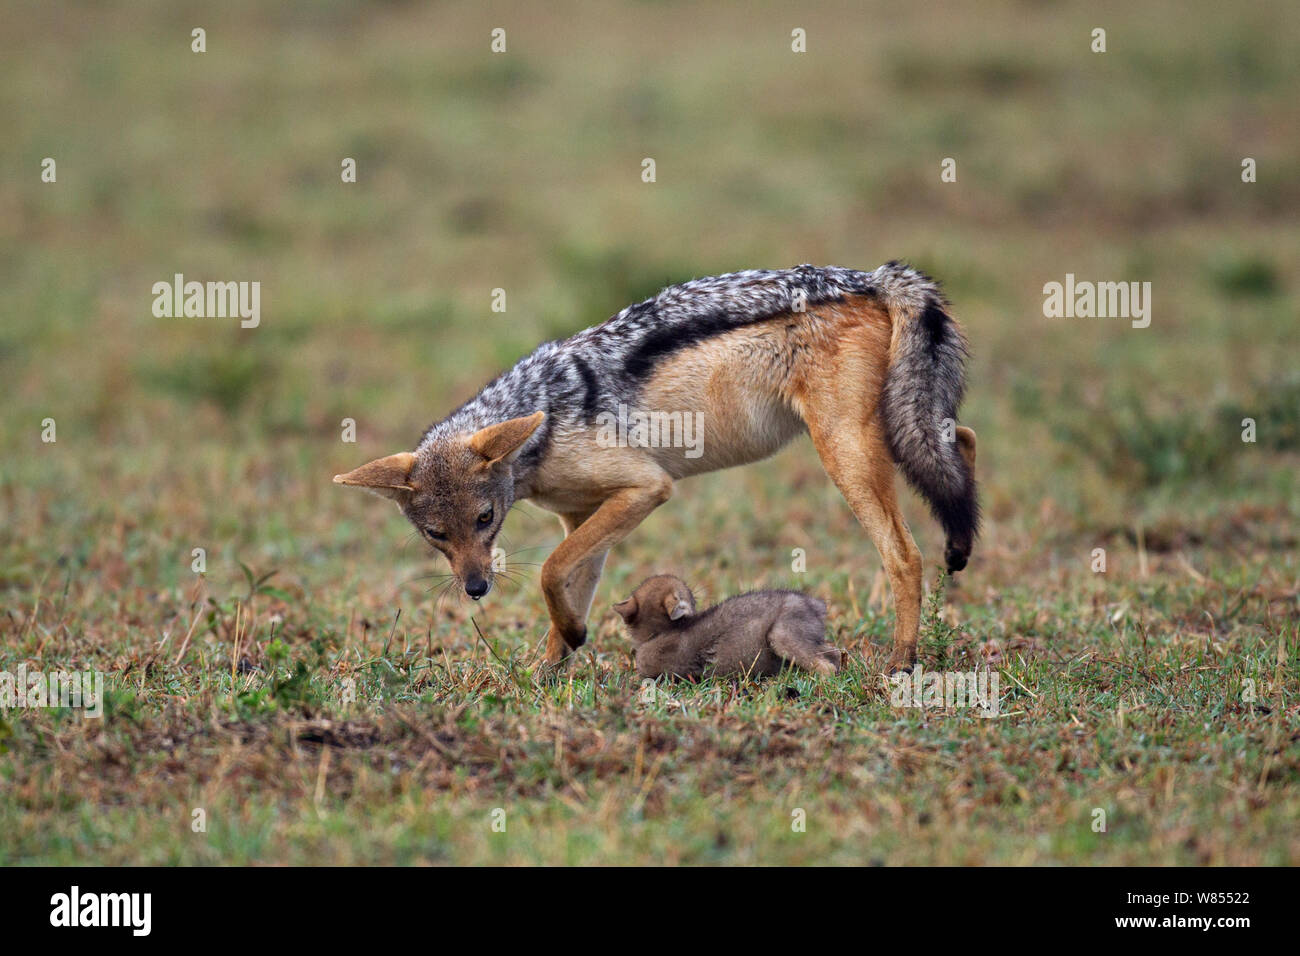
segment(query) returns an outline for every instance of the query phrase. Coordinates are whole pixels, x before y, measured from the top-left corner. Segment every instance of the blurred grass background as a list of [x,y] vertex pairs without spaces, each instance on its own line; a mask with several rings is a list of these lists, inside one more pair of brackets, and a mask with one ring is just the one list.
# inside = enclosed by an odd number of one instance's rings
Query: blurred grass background
[[[761,4],[238,3],[8,3],[0,36],[0,100],[8,129],[0,142],[0,440],[0,598],[14,655],[121,667],[188,618],[191,548],[206,547],[211,593],[242,594],[245,572],[278,571],[290,641],[392,618],[459,655],[477,647],[464,605],[433,606],[421,576],[439,569],[390,505],[330,485],[331,474],[414,444],[422,429],[543,340],[577,331],[674,281],[736,269],[815,263],[864,268],[904,258],[942,279],[975,347],[964,419],[977,430],[988,528],[957,600],[988,609],[988,633],[1023,632],[1015,601],[1103,602],[1152,573],[1148,552],[1188,557],[1202,568],[1273,565],[1294,588],[1300,383],[1296,344],[1300,255],[1300,12],[1288,1],[1069,5],[1045,0],[890,7],[856,3]],[[788,582],[791,548],[809,550],[808,585],[879,645],[888,627],[866,598],[880,563],[804,442],[759,467],[692,480],[621,549],[597,598],[598,612],[647,571],[676,569],[718,597],[764,583]],[[261,327],[243,331],[233,319],[155,319],[150,287],[180,271],[187,279],[261,281]],[[1152,282],[1152,321],[1043,318],[1043,285],[1070,272],[1080,279]],[[535,645],[545,626],[541,600],[533,587],[495,595],[476,613],[510,647]],[[551,517],[523,506],[507,524],[507,543],[539,561],[560,534]],[[905,503],[923,552],[937,559],[941,539],[919,502]],[[592,621],[611,662],[624,641],[607,614]],[[1108,579],[1087,572],[1093,547],[1112,549]],[[41,601],[62,594],[61,611],[41,625]],[[1240,419],[1255,417],[1260,441],[1242,444]],[[506,28],[508,53],[489,53],[492,28]],[[216,627],[199,642],[215,658],[225,645]],[[340,182],[342,158],[357,159],[358,183]],[[57,184],[40,182],[42,158],[57,160]],[[1092,28],[1107,29],[1107,53],[1090,52]],[[342,444],[340,421],[358,422],[358,444]],[[1258,183],[1241,182],[1242,158],[1258,161]],[[40,442],[43,418],[57,420],[57,444]],[[207,53],[190,52],[192,28],[206,29]],[[790,52],[793,28],[806,29],[808,53]],[[657,183],[640,181],[642,158],[656,159]],[[507,290],[508,312],[490,311],[492,289]],[[945,157],[957,160],[957,182],[939,181]]]

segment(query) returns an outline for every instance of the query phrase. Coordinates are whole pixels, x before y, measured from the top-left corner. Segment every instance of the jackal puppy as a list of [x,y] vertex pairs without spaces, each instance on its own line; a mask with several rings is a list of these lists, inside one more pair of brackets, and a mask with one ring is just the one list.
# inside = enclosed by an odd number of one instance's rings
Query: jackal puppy
[[741,594],[698,613],[693,594],[685,583],[672,575],[658,575],[644,581],[629,598],[614,606],[627,625],[636,649],[636,670],[643,679],[666,675],[683,678],[717,675],[773,676],[787,663],[815,672],[834,675],[841,666],[841,652],[824,641],[826,608],[823,602],[797,591],[769,590]]

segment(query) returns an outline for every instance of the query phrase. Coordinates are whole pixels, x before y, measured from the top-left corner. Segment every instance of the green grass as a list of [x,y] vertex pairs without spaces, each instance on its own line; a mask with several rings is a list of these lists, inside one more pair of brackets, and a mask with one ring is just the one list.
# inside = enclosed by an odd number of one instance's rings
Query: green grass
[[[853,2],[733,7],[423,4],[16,5],[0,38],[0,100],[12,122],[0,148],[0,450],[0,670],[100,669],[110,691],[101,721],[57,709],[0,712],[0,863],[1295,863],[1300,857],[1300,566],[1295,324],[1300,308],[1300,163],[1294,6],[1277,0],[1234,10],[1211,4],[1082,9],[1010,2],[867,15]],[[558,677],[534,671],[546,624],[535,568],[561,536],[555,519],[525,504],[508,519],[504,544],[521,579],[476,604],[436,595],[440,566],[387,502],[330,485],[332,474],[400,448],[537,342],[585,327],[665,284],[700,274],[811,261],[867,268],[904,257],[943,279],[974,347],[964,419],[977,430],[987,525],[971,566],[927,606],[923,665],[999,672],[1001,715],[895,708],[880,675],[893,625],[878,558],[804,441],[761,465],[689,481],[610,558],[585,648]],[[828,601],[832,640],[851,653],[840,677],[640,686],[610,603],[652,571],[681,573],[709,602],[759,586],[802,587]],[[153,318],[151,286],[178,271],[198,280],[261,280],[262,324]],[[1152,324],[1042,317],[1042,286],[1065,276],[1152,282]],[[942,539],[919,501],[904,502],[934,586]],[[505,25],[510,53],[488,54],[489,30]],[[808,30],[809,54],[788,53],[792,27]],[[208,29],[208,53],[188,52],[193,26]],[[1107,27],[1109,53],[1087,50],[1095,25]],[[358,159],[358,183],[339,182],[342,157]],[[1259,161],[1258,183],[1239,181],[1243,156]],[[40,183],[43,157],[57,158],[58,183]],[[658,182],[640,182],[644,156],[657,159]],[[940,160],[952,156],[959,180],[940,183]],[[357,444],[340,441],[342,419],[356,419]],[[507,290],[508,312],[490,312],[494,288]],[[40,441],[44,418],[57,420],[57,443]]]

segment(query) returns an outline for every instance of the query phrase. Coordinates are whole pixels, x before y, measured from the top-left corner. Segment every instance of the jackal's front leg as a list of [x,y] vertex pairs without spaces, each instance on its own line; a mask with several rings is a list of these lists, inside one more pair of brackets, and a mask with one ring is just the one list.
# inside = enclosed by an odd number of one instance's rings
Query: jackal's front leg
[[[584,623],[590,610],[608,552],[600,551],[579,562],[567,579],[565,586],[567,604]],[[595,508],[583,511],[566,513],[562,513],[560,517],[566,536],[570,535],[594,514]],[[562,652],[567,652],[568,646],[565,642]]]
[[542,586],[551,621],[547,638],[546,661],[552,664],[558,663],[586,641],[586,618],[603,563],[605,553],[622,539],[671,495],[672,481],[666,474],[644,485],[621,489],[615,492],[584,520],[569,528],[575,516],[562,517],[569,533],[544,564],[541,573]]

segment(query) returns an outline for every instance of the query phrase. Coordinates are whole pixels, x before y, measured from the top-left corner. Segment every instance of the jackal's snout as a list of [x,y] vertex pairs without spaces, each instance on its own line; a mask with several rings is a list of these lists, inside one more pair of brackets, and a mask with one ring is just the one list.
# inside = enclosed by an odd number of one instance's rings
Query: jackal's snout
[[468,534],[463,536],[447,537],[440,541],[435,540],[433,544],[447,559],[456,581],[468,597],[476,601],[485,597],[492,587],[496,569],[493,562],[492,537],[486,534],[477,538]]

